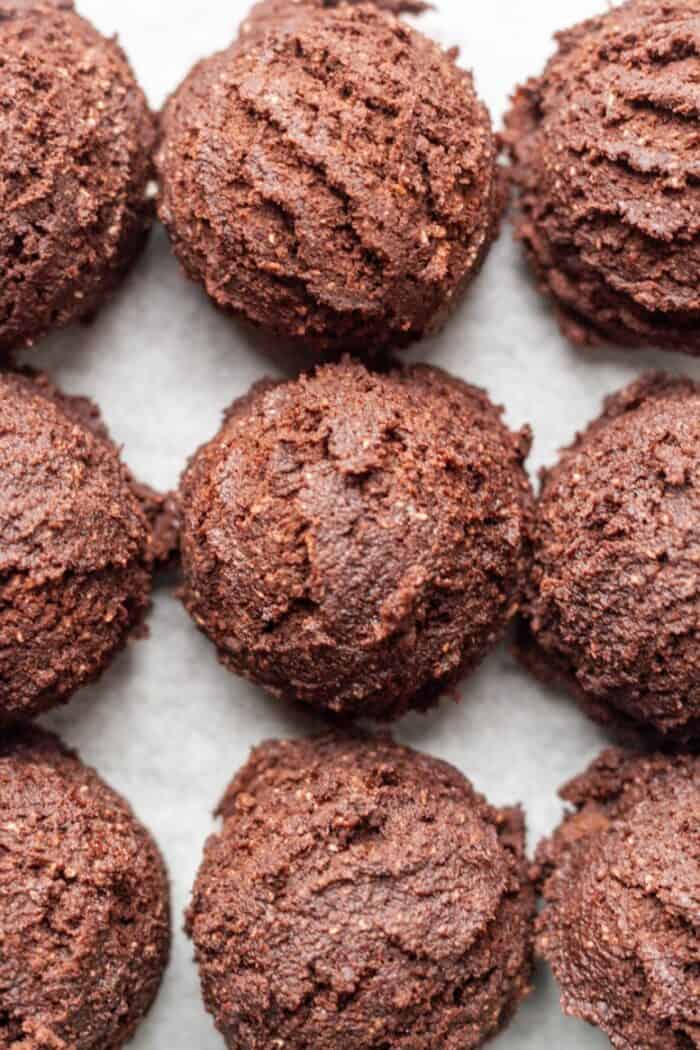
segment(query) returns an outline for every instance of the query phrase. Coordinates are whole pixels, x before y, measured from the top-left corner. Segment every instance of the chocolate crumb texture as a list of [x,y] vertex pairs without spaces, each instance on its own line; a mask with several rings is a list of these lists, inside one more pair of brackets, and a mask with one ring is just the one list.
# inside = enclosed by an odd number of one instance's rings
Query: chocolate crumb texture
[[239,29],[238,42],[246,45],[254,39],[263,38],[266,33],[278,29],[284,24],[285,29],[296,24],[305,18],[309,9],[328,10],[342,6],[351,6],[361,4],[392,13],[397,16],[404,14],[420,15],[432,6],[417,0],[260,0],[254,4]]
[[140,629],[150,602],[152,566],[156,553],[152,530],[131,479],[94,406],[85,399],[65,397],[42,375],[0,372],[0,722],[33,717],[70,698],[79,687],[98,678],[132,634]]
[[504,198],[489,115],[475,93],[471,75],[458,68],[451,56],[390,12],[373,5],[273,2],[255,6],[233,46],[199,63],[167,103],[162,117],[163,135],[157,158],[160,181],[159,213],[186,274],[202,284],[217,305],[318,353],[348,349],[366,356],[408,344],[440,326],[481,264],[497,229]]
[[524,852],[524,820],[520,809],[493,809],[453,767],[394,744],[388,737],[333,736],[260,746],[234,780],[219,807],[223,828],[207,842],[186,923],[194,942],[205,1001],[231,1050],[280,1045],[293,1050],[377,1050],[380,1046],[400,1050],[467,1050],[478,1047],[504,1027],[530,990],[532,930],[535,900]]
[[588,770],[565,787],[561,794],[573,807],[551,839],[541,843],[537,859],[544,882],[545,908],[537,922],[537,951],[550,962],[561,989],[563,1010],[604,1030],[617,1050],[692,1050],[700,1045],[700,997],[698,993],[698,961],[700,957],[700,757],[692,756],[641,755],[613,749],[604,753]]
[[66,2],[0,0],[0,49],[3,73],[0,82],[0,354],[30,346],[49,331],[93,316],[123,276],[142,247],[152,219],[154,190],[152,156],[155,143],[155,121],[119,44],[102,36]]
[[168,958],[170,942],[169,886],[163,861],[150,835],[135,818],[128,804],[53,736],[35,729],[16,729],[0,735],[0,1047],[7,1050],[116,1050],[129,1040],[155,999]]
[[700,385],[652,372],[608,399],[602,415],[562,453],[560,460],[545,476],[535,518],[532,573],[525,603],[520,649],[525,661],[540,675],[563,682],[596,719],[656,737],[656,743],[677,744],[700,739]]
[[700,10],[697,0],[632,0],[558,35],[558,50],[541,75],[517,90],[504,135],[512,160],[512,174],[517,193],[516,229],[527,250],[542,288],[554,299],[565,333],[576,343],[612,342],[631,347],[648,346],[700,355],[700,169],[697,162],[700,125],[697,86],[700,43],[697,26]]
[[477,666],[497,643],[517,611],[528,568],[532,497],[523,463],[530,444],[529,430],[511,433],[485,393],[435,368],[421,366],[377,372],[347,358],[285,383],[263,381],[232,406],[219,433],[195,455],[181,482],[182,548],[185,605],[200,628],[212,639],[226,667],[261,684],[273,694],[343,716],[395,719],[410,709],[426,710]]

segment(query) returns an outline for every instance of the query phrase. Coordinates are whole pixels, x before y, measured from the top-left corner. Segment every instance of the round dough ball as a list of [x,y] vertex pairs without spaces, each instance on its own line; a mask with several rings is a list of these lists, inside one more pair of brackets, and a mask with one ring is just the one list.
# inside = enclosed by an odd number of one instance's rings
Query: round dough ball
[[83,400],[63,397],[44,379],[24,374],[0,373],[0,721],[34,716],[71,697],[78,688],[98,677],[133,632],[140,628],[150,600],[153,553],[152,531],[127,470],[120,462],[118,451],[97,421],[95,408]]
[[528,623],[522,635],[524,660],[545,677],[555,677],[571,688],[589,713],[601,721],[627,724],[680,739],[699,735],[700,722],[700,386],[689,381],[652,373],[606,401],[603,414],[580,436],[545,477],[534,529],[534,565],[525,611]]
[[67,3],[48,0],[0,0],[0,51],[2,55],[2,77],[0,81],[0,353],[31,345],[48,331],[94,315],[140,250],[151,222],[152,202],[147,198],[155,136],[155,123],[124,54],[114,40],[104,38]]
[[294,28],[307,17],[308,8],[325,9],[362,4],[371,4],[374,8],[390,12],[395,15],[408,14],[420,14],[430,9],[430,4],[417,0],[258,0],[252,7],[239,29],[238,43],[247,45],[253,38],[260,39],[267,33],[284,24],[285,31],[288,27]]
[[263,382],[232,406],[218,435],[196,454],[181,484],[184,602],[197,623],[216,644],[223,664],[281,696],[345,715],[392,719],[412,708],[427,709],[491,650],[516,612],[527,565],[532,493],[522,465],[529,446],[529,432],[511,434],[485,393],[428,366],[374,373],[349,359],[284,383]]
[[13,1050],[115,1050],[129,1040],[155,998],[168,957],[170,941],[169,890],[164,865],[154,841],[135,818],[128,804],[50,734],[20,729],[0,738],[0,1045]]
[[385,347],[403,346],[438,327],[478,269],[495,234],[503,201],[489,114],[475,95],[471,76],[458,68],[452,56],[390,14],[370,5],[332,7],[276,1],[256,8],[232,47],[199,63],[170,100],[163,115],[163,139],[157,159],[161,183],[159,213],[187,275],[203,284],[217,305],[317,352],[347,348],[368,356]]
[[534,895],[524,851],[524,821],[519,809],[494,810],[452,766],[393,744],[389,738],[332,737],[263,745],[235,778],[219,809],[224,828],[208,841],[188,917],[188,929],[194,941],[206,1004],[231,1050],[283,1045],[288,1050],[435,1050],[472,1050],[503,1028],[529,990]]
[[565,333],[579,344],[609,340],[632,347],[648,346],[700,354],[700,184],[698,161],[700,126],[697,85],[700,50],[697,0],[633,0],[559,35],[559,48],[542,75],[518,90],[506,126],[519,202],[516,223],[543,289],[554,298]]
[[544,890],[546,906],[538,922],[538,950],[551,964],[560,983],[564,1011],[601,1028],[617,1050],[692,1050],[697,1047],[700,1018],[697,971],[700,949],[700,759],[693,757],[638,756],[610,750],[562,791],[563,797],[575,806],[551,840],[541,845],[538,856],[546,880]]

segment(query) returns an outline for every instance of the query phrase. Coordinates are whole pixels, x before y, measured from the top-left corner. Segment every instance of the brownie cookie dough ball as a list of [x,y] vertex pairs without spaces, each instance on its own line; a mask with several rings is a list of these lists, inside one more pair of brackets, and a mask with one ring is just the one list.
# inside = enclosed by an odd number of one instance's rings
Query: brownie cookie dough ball
[[525,611],[528,623],[523,632],[522,649],[525,660],[546,677],[559,678],[572,689],[587,710],[602,722],[627,723],[673,738],[692,737],[700,734],[700,385],[653,373],[607,400],[603,414],[563,454],[558,464],[545,475],[534,534],[534,565]]
[[559,49],[542,76],[519,89],[506,125],[519,201],[516,224],[543,289],[554,298],[566,334],[578,344],[608,340],[633,347],[648,345],[700,355],[700,181],[698,177],[698,141],[700,134],[697,81],[700,58],[697,0],[633,0],[559,35]]
[[285,30],[289,27],[295,28],[297,23],[306,17],[309,8],[325,9],[362,4],[390,12],[398,16],[402,14],[421,14],[431,6],[418,0],[260,0],[254,4],[239,30],[238,42],[247,44],[253,39],[263,38],[271,29],[279,28],[283,23]]
[[93,316],[142,247],[153,209],[146,190],[152,175],[152,152],[155,142],[155,123],[124,55],[114,40],[105,38],[72,10],[72,4],[55,0],[0,0],[0,52],[3,58],[0,85],[0,352],[28,346],[51,329]]
[[492,809],[454,767],[395,745],[389,738],[331,737],[262,745],[234,780],[219,809],[224,828],[208,841],[186,924],[195,944],[205,1002],[231,1050],[284,1046],[286,1050],[435,1050],[466,1050],[479,1046],[505,1025],[529,990],[534,897],[524,853],[524,821],[519,809]]
[[155,998],[168,957],[170,938],[169,891],[165,868],[154,841],[135,818],[128,804],[50,734],[23,730],[0,736],[0,1045],[8,1050],[115,1050],[129,1040]]
[[0,374],[0,721],[34,716],[60,702],[66,701],[80,686],[98,677],[134,630],[140,627],[150,599],[153,535],[128,474],[89,403],[60,395],[46,380],[13,373]]
[[256,7],[233,46],[197,65],[164,109],[162,143],[157,160],[161,183],[159,212],[187,275],[203,284],[217,305],[315,351],[351,349],[364,354],[409,343],[438,327],[479,267],[496,232],[502,197],[489,114],[475,95],[471,76],[457,67],[453,57],[389,13],[370,6],[275,2]]
[[563,797],[575,807],[551,840],[541,845],[538,858],[547,878],[544,889],[546,907],[538,922],[538,950],[550,963],[560,983],[564,1011],[601,1028],[617,1050],[692,1050],[700,1045],[700,1000],[698,994],[698,961],[700,957],[700,758],[641,757],[610,750],[562,791]]
[[486,394],[428,366],[373,374],[349,359],[286,383],[263,382],[231,407],[219,434],[194,457],[181,485],[184,602],[197,623],[214,642],[226,667],[265,686],[271,693],[344,715],[392,719],[412,708],[428,709],[495,645],[516,612],[526,569],[532,496],[522,464],[529,446],[529,432],[510,434]]

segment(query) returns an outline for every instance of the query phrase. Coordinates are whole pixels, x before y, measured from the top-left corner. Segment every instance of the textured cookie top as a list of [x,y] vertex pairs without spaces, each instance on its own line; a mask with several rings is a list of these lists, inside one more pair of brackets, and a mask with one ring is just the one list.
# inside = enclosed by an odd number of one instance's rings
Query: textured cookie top
[[691,382],[652,373],[608,400],[603,414],[564,453],[559,463],[547,473],[536,517],[533,576],[526,608],[534,641],[544,658],[602,712],[608,706],[639,723],[670,734],[697,735],[700,721],[700,387]]
[[700,760],[696,757],[641,757],[610,750],[563,790],[563,797],[576,807],[550,841],[541,846],[537,857],[547,878],[544,892],[547,905],[539,921],[538,949],[552,964],[561,988],[565,1010],[604,1029],[616,1050],[689,1050],[700,1045],[700,1019],[697,967],[700,956]]
[[123,565],[140,556],[145,561],[149,540],[147,522],[133,489],[131,478],[119,458],[118,450],[84,414],[91,410],[84,401],[62,397],[46,380],[15,373],[0,374],[0,573],[23,572],[36,584],[69,571],[91,572],[109,565]]
[[206,1001],[230,1047],[247,1050],[279,1040],[292,1050],[368,1050],[382,1045],[423,1050],[439,1045],[453,1050],[476,1047],[501,1026],[528,990],[530,931],[535,897],[526,876],[522,814],[517,810],[494,810],[453,767],[397,746],[387,739],[332,737],[261,746],[233,782],[220,807],[224,828],[208,842],[187,922],[196,946]]
[[72,11],[70,3],[0,1],[0,49],[3,64],[0,91],[0,351],[27,346],[50,329],[93,314],[142,243],[150,212],[146,196],[155,132],[153,119],[121,49]]
[[149,602],[153,544],[151,529],[132,483],[93,406],[84,400],[64,397],[43,378],[5,372],[0,375],[0,718],[34,716],[60,700],[67,699],[78,687],[96,677],[141,620]]
[[370,5],[327,7],[310,4],[278,3],[255,9],[234,46],[198,64],[169,102],[163,117],[164,138],[158,161],[162,185],[159,211],[187,273],[204,283],[216,303],[318,351],[340,347],[370,354],[387,345],[404,345],[439,323],[465,282],[480,264],[494,231],[501,198],[489,115],[474,93],[471,77],[456,66],[452,56],[390,14]]
[[135,819],[128,805],[52,736],[34,731],[0,736],[0,970],[0,1046],[6,1050],[115,1050],[128,1040],[155,997],[168,956],[170,934],[167,878],[160,855],[150,836]]
[[263,683],[275,693],[347,714],[391,718],[414,706],[427,707],[490,649],[516,611],[525,569],[532,497],[522,463],[529,446],[529,433],[511,434],[486,394],[428,366],[374,374],[349,359],[286,383],[263,383],[232,407],[219,434],[196,455],[182,482],[185,602],[198,623],[213,638],[228,666]]
[[631,344],[648,344],[700,353],[700,98],[696,81],[700,58],[700,5],[697,0],[672,0],[662,3],[634,0],[559,35],[559,49],[542,76],[519,90],[507,126],[521,206],[518,229],[529,247],[542,281],[560,303],[569,334],[579,341],[603,336]]
[[390,12],[395,15],[408,14],[420,14],[431,6],[418,0],[258,0],[252,7],[248,15],[239,28],[238,43],[247,44],[253,37],[262,38],[266,33],[284,26],[289,28],[305,17],[308,8],[325,9],[363,5]]

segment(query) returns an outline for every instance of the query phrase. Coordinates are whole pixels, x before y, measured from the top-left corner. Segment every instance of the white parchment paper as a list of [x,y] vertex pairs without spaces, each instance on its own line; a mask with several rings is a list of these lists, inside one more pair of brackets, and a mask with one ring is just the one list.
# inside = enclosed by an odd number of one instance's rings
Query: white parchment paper
[[[267,737],[297,734],[316,725],[222,670],[209,643],[197,632],[166,583],[156,593],[149,640],[133,645],[96,687],[84,691],[68,707],[45,720],[127,797],[164,850],[172,878],[175,937],[173,957],[157,1005],[135,1039],[134,1050],[221,1050],[223,1045],[202,1005],[190,946],[181,931],[183,914],[206,836],[214,829],[211,813],[229,779],[254,745]],[[69,391],[94,397],[131,467],[142,479],[162,488],[174,487],[188,456],[217,430],[223,408],[265,373],[293,372],[296,362],[272,357],[265,340],[214,311],[200,290],[181,277],[161,229],[157,229],[146,253],[114,303],[89,328],[75,329],[45,341],[30,357]],[[651,366],[700,377],[700,362],[677,355],[607,351],[583,352],[569,348],[533,286],[507,225],[479,280],[446,331],[411,351],[408,357],[437,364],[488,389],[515,427],[530,421],[536,435],[531,470],[552,461],[558,448],[599,411],[600,399]],[[504,647],[463,687],[461,707],[447,701],[432,715],[406,718],[396,733],[404,741],[453,762],[495,803],[524,802],[532,845],[555,824],[561,811],[556,789],[598,753],[606,738],[564,696],[544,689],[517,668]],[[552,32],[600,10],[596,0],[492,0],[474,4],[461,0],[437,0],[439,9],[421,19],[423,29],[447,45],[459,44],[462,63],[475,69],[479,91],[490,106],[498,126],[514,84],[539,72],[552,47]],[[247,0],[79,0],[80,10],[108,34],[117,32],[153,105],[159,107],[196,59],[229,43],[248,7]],[[494,1045],[501,1050],[592,1050],[610,1045],[601,1034],[561,1015],[553,981],[540,969],[536,993]]]

